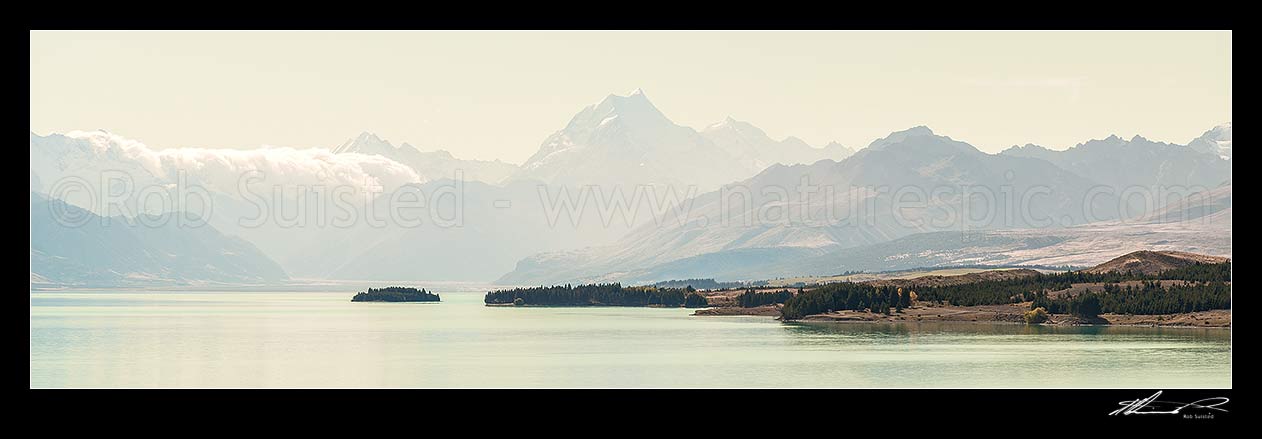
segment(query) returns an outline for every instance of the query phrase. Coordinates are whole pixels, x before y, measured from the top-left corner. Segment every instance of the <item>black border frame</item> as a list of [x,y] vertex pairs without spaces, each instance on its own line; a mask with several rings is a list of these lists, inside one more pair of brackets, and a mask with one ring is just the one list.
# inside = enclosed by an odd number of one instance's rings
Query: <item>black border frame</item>
[[[218,428],[243,433],[238,427],[257,422],[320,429],[326,419],[401,427],[423,433],[449,427],[480,434],[496,427],[568,431],[581,434],[587,427],[574,428],[570,421],[595,422],[597,431],[626,434],[642,428],[659,433],[663,424],[680,423],[684,434],[712,434],[730,428],[745,436],[760,430],[787,435],[818,428],[836,435],[856,434],[868,428],[932,428],[945,436],[979,431],[1005,435],[1088,435],[1096,425],[1126,428],[1185,426],[1200,430],[1232,423],[1233,401],[1223,405],[1229,412],[1215,412],[1212,420],[1172,415],[1109,415],[1123,401],[1145,398],[1160,390],[1163,400],[1189,402],[1212,397],[1233,398],[1233,389],[920,389],[736,390],[709,389],[651,390],[476,389],[462,390],[409,389],[389,390],[78,390],[29,389],[23,410],[41,420],[54,429],[83,428],[105,433],[167,423],[193,433]],[[977,5],[980,12],[956,5],[872,4],[759,5],[738,3],[685,5],[607,4],[608,12],[572,5],[567,15],[539,5],[452,5],[412,4],[410,14],[388,7],[371,8],[367,5],[305,5],[286,8],[256,4],[241,9],[223,4],[181,12],[144,4],[131,11],[118,4],[100,4],[43,12],[40,4],[27,13],[28,29],[212,29],[235,30],[268,29],[587,29],[592,28],[660,30],[689,29],[920,29],[924,30],[969,29],[1119,30],[1124,29],[1232,29],[1233,14],[1193,12],[1150,4]],[[362,412],[359,408],[399,407],[395,416]],[[477,424],[444,425],[449,417],[483,419]],[[1020,430],[990,428],[1010,423]],[[533,18],[521,10],[540,7]],[[470,6],[482,11],[458,11],[454,8]]]

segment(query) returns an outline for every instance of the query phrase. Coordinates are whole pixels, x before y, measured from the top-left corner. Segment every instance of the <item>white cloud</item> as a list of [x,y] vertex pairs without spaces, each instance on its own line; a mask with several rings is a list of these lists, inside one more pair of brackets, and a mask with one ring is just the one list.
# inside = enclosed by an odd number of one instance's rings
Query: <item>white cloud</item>
[[347,186],[358,189],[379,187],[390,190],[404,184],[421,182],[425,179],[407,166],[381,156],[357,154],[335,154],[324,148],[299,149],[288,147],[266,147],[250,150],[191,148],[154,149],[140,142],[103,131],[74,131],[63,135],[31,136],[31,169],[46,186],[58,179],[73,176],[95,183],[104,171],[123,171],[130,175],[138,185],[175,183],[182,170],[188,179],[211,190],[231,194],[236,194],[239,179],[252,171],[260,171],[265,179],[261,184]]

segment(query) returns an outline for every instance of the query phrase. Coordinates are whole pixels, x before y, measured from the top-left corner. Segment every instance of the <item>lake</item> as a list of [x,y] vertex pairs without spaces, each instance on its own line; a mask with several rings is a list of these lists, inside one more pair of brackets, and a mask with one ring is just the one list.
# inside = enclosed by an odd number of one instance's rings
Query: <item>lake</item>
[[30,293],[30,386],[36,388],[253,387],[492,387],[881,388],[1007,388],[1016,387],[1135,388],[1232,387],[1230,330],[1193,328],[1081,327],[1031,327],[1008,324],[785,324],[768,317],[696,317],[687,309],[631,308],[523,308],[482,306],[484,287],[463,285],[440,289],[442,303],[351,303],[354,288],[332,292],[297,291],[289,292],[120,292],[116,291],[36,292]]

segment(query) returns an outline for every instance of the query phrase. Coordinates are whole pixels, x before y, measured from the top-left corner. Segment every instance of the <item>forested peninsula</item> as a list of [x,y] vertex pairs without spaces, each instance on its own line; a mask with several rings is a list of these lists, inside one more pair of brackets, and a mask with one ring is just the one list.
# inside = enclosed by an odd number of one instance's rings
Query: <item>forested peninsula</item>
[[729,291],[700,291],[715,308],[697,311],[697,315],[773,315],[785,321],[860,321],[864,322],[947,321],[1009,322],[1035,324],[1104,324],[1220,327],[1230,326],[1231,284],[1231,259],[1181,253],[1141,251],[1125,255],[1098,266],[1084,270],[1048,273],[1027,269],[994,270],[959,275],[885,279],[861,282],[834,282],[795,289],[751,289],[739,294]]
[[592,284],[547,286],[491,291],[486,294],[484,301],[487,305],[540,306],[576,307],[585,306],[677,307],[698,308],[708,306],[706,298],[698,294],[693,287],[675,288],[648,286],[623,286],[617,282],[607,284]]

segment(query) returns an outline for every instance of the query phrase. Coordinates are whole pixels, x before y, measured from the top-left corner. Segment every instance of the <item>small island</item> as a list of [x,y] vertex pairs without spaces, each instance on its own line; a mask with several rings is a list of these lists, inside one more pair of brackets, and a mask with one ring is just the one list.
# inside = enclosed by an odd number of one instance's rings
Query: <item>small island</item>
[[698,308],[708,306],[706,298],[700,295],[690,286],[683,288],[665,288],[650,286],[637,286],[625,287],[618,283],[602,284],[563,285],[544,287],[520,288],[487,292],[484,301],[488,306],[544,306],[567,307],[600,306],[661,307],[677,307]]
[[352,298],[352,302],[440,302],[440,297],[438,294],[429,292],[424,289],[419,289],[407,287],[402,287],[393,286],[379,289],[370,288],[365,292],[359,292]]

